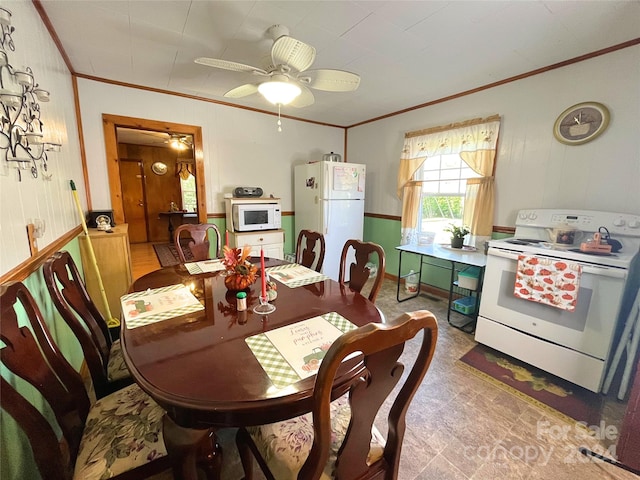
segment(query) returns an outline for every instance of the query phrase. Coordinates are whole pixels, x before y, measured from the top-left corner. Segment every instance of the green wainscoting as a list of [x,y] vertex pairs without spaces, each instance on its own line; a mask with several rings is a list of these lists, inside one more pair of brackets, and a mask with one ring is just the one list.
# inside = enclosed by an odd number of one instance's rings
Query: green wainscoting
[[[399,253],[396,248],[400,243],[400,237],[401,225],[399,220],[394,220],[365,216],[363,240],[373,242],[382,246],[386,255],[386,273],[398,277]],[[448,292],[451,275],[450,270],[451,266],[450,262],[426,257],[424,261],[430,263],[423,266],[421,283],[434,286]],[[419,271],[420,256],[404,253],[403,258],[401,275],[406,275],[412,270]],[[498,239],[513,236],[512,234],[494,233],[491,238]]]
[[[0,476],[1,480],[34,479],[39,479],[40,475],[33,459],[30,446],[26,436],[11,417],[4,410],[0,410]],[[55,307],[51,301],[43,278],[41,268],[23,281],[35,299],[42,312],[46,323],[54,340],[65,357],[79,371],[83,361],[83,354],[79,344],[70,329],[58,314]],[[41,396],[36,390],[21,379],[15,377],[5,366],[0,366],[0,374],[22,394],[31,401],[33,405],[41,411],[59,433],[55,419],[48,406]],[[76,238],[63,247],[71,254],[79,269],[82,273],[78,238]],[[20,325],[25,325],[29,322],[23,317]],[[4,344],[0,341],[0,347],[5,348]]]
[[[382,246],[385,252],[386,258],[386,273],[398,277],[399,251],[395,249],[400,243],[400,236],[401,225],[399,220],[393,220],[370,217],[365,217],[363,240],[373,242]],[[423,268],[421,282],[427,284],[435,286],[448,292],[450,279],[450,263],[446,261],[442,261],[435,259],[428,259],[434,266],[425,265]],[[419,271],[420,256],[404,253],[403,259],[401,275],[406,275],[412,270]]]

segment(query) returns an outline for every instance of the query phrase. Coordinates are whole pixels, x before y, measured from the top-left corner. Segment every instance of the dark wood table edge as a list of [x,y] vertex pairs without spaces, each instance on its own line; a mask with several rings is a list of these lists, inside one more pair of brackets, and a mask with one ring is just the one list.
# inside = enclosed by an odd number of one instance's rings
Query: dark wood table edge
[[[163,419],[163,433],[166,447],[171,460],[173,474],[176,479],[194,480],[198,478],[197,467],[201,468],[210,479],[219,479],[222,466],[222,450],[217,440],[216,431],[222,428],[229,428],[256,425],[255,416],[250,410],[255,409],[255,403],[245,412],[235,413],[233,423],[215,420],[216,414],[211,420],[203,421],[207,417],[206,412],[210,410],[211,405],[206,402],[189,400],[183,397],[169,394],[154,387],[135,368],[131,368],[134,364],[127,351],[126,344],[126,320],[123,318],[120,336],[124,360],[137,384],[167,412]],[[263,412],[270,412],[269,417],[273,418],[273,422],[289,419],[311,411],[314,376],[298,381],[309,386],[293,396],[295,408],[288,408],[285,414],[275,414],[283,411],[276,398],[261,400],[259,409]],[[347,392],[352,379],[364,373],[364,366],[359,360],[353,359],[334,387],[333,398],[338,398]],[[202,279],[219,275],[222,272],[209,272],[197,274],[190,274],[183,264],[158,269],[154,272],[173,270],[174,275]],[[143,291],[134,287],[144,276],[131,283],[130,292]],[[368,299],[359,293],[349,289],[350,293],[370,303]],[[381,311],[374,305],[380,322],[384,322],[385,318]],[[198,420],[194,421],[194,416],[184,412],[198,412]],[[329,279],[324,281],[335,282]]]

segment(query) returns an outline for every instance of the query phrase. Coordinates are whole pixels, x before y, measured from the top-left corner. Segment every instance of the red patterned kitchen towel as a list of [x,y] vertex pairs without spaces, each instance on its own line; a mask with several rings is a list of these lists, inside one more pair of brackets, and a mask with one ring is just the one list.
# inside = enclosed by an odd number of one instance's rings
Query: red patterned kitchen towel
[[581,265],[543,257],[519,255],[514,290],[514,296],[524,299],[545,304],[562,309],[573,312],[576,306],[581,272]]

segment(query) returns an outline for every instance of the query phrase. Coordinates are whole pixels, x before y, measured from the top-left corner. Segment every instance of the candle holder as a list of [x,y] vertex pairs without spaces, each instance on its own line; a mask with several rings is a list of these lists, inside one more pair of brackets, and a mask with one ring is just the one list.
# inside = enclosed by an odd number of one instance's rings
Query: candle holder
[[253,310],[254,313],[263,315],[271,313],[275,311],[276,307],[268,302],[268,297],[260,295],[259,298],[259,305],[255,306]]

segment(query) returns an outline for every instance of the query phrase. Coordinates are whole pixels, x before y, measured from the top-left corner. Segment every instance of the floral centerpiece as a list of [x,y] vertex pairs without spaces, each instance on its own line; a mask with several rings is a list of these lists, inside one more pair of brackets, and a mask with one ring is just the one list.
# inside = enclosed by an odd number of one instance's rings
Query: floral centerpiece
[[222,261],[226,269],[225,286],[230,290],[236,291],[243,290],[247,288],[257,280],[257,266],[248,261],[251,250],[250,245],[245,245],[242,249],[236,248],[231,248],[226,245],[223,248],[224,256]]

